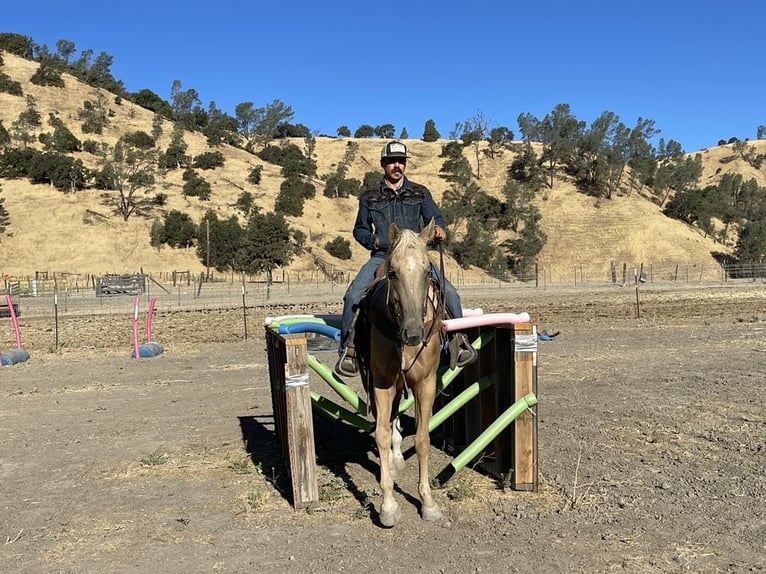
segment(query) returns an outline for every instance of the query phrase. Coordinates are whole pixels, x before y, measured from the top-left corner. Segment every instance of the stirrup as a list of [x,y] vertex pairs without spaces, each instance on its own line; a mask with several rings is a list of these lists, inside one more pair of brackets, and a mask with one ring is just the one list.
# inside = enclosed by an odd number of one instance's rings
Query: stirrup
[[354,377],[359,374],[359,370],[355,355],[355,350],[347,348],[341,354],[334,368],[335,373],[341,376],[350,377]]
[[473,363],[478,357],[478,353],[470,343],[465,335],[460,332],[454,335],[449,344],[450,358],[450,369],[454,369],[457,367],[464,367]]

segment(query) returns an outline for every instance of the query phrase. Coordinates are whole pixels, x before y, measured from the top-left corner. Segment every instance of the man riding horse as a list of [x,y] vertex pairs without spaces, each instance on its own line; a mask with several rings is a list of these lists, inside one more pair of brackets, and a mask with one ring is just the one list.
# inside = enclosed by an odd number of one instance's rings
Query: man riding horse
[[[390,249],[389,232],[392,223],[400,229],[406,229],[419,233],[432,218],[435,223],[433,240],[441,242],[446,236],[444,219],[429,190],[423,185],[411,181],[404,176],[408,156],[406,145],[398,141],[389,141],[382,147],[380,161],[384,174],[378,187],[365,192],[360,196],[357,215],[353,230],[354,239],[372,253],[370,259],[364,263],[347,289],[343,299],[343,309],[338,361],[335,367],[336,373],[343,376],[356,376],[359,372],[352,333],[358,306],[379,265],[385,261]],[[453,354],[452,364],[462,367],[475,361],[477,353],[463,334],[456,333],[449,348]],[[444,303],[451,319],[462,317],[462,308],[460,298],[454,286],[444,277],[439,277],[444,291]],[[432,264],[434,276],[439,274]]]

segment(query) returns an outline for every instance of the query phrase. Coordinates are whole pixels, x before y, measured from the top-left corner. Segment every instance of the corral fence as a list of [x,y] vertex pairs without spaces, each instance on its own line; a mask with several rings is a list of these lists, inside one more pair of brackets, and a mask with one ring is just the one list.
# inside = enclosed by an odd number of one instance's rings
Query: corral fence
[[[33,276],[21,277],[1,276],[0,293],[9,293],[25,314],[49,314],[54,301],[63,312],[89,314],[132,312],[133,297],[156,297],[159,308],[166,310],[221,309],[271,305],[279,302],[297,307],[318,302],[340,303],[346,288],[355,275],[326,269],[309,272],[293,272],[277,269],[269,277],[265,274],[211,274],[181,270],[127,274],[93,274],[38,272]],[[534,265],[528,274],[503,280],[487,276],[470,275],[461,269],[447,271],[447,277],[461,292],[482,289],[531,289],[551,287],[584,288],[611,287],[631,287],[635,285],[676,286],[701,286],[728,283],[766,282],[766,264],[645,264],[634,265],[611,263],[600,267],[576,263],[566,266]]]

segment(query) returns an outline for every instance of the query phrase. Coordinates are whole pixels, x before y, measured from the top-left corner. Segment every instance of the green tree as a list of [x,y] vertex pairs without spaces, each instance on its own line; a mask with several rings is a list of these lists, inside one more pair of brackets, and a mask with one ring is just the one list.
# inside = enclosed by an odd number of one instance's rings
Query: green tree
[[395,129],[393,124],[388,123],[377,126],[374,129],[374,133],[377,137],[386,139],[390,139],[394,137]]
[[148,89],[143,89],[131,95],[131,98],[134,103],[142,107],[152,111],[164,118],[172,119],[173,113],[173,109],[169,103],[161,98],[159,95]]
[[161,114],[155,112],[153,116],[152,123],[152,129],[151,136],[155,142],[159,139],[163,132],[163,118]]
[[29,164],[27,175],[32,183],[48,183],[57,189],[74,193],[78,190],[83,188],[87,177],[87,171],[81,160],[57,153],[36,153]]
[[53,59],[46,59],[41,61],[39,66],[35,72],[30,78],[30,82],[36,85],[64,88],[65,84],[61,74],[62,74],[60,66]]
[[109,123],[109,112],[106,97],[99,91],[93,92],[94,100],[84,100],[82,109],[78,111],[77,118],[82,121],[82,128],[83,133],[103,134],[103,130]]
[[306,126],[302,124],[294,124],[286,122],[282,122],[277,125],[274,136],[276,138],[312,138],[310,129]]
[[734,254],[740,262],[751,263],[763,263],[766,259],[766,217],[761,219],[747,222],[743,225],[740,231],[738,241],[734,251]]
[[428,142],[436,142],[441,136],[436,128],[435,123],[433,119],[428,119],[425,123],[422,138],[423,141]]
[[453,255],[458,263],[462,267],[467,268],[472,265],[485,269],[489,267],[495,256],[495,249],[494,245],[495,233],[494,228],[483,225],[479,221],[471,219],[467,224],[466,233],[462,241],[453,241],[451,246]]
[[324,247],[328,254],[342,260],[351,260],[352,254],[349,240],[339,236],[336,236],[332,241],[328,241]]
[[504,242],[503,246],[506,250],[511,261],[511,267],[516,275],[523,275],[533,265],[537,256],[544,246],[547,240],[547,236],[540,227],[539,222],[541,218],[541,214],[534,212],[525,217],[521,230],[516,238]]
[[225,163],[225,159],[223,155],[220,151],[214,151],[210,152],[204,152],[194,157],[192,165],[193,167],[206,170],[211,170],[224,165]]
[[373,137],[374,133],[374,129],[371,125],[363,124],[358,127],[354,133],[354,138],[368,138]]
[[270,140],[276,137],[280,124],[285,124],[292,120],[294,113],[290,106],[279,100],[274,100],[262,108],[254,108],[253,102],[248,101],[235,105],[235,117],[240,133],[248,140],[248,147],[255,145],[263,146]]
[[189,167],[184,172],[182,177],[184,181],[183,191],[184,197],[196,197],[203,201],[209,200],[212,192],[212,189],[210,183],[200,176],[193,168]]
[[256,206],[255,205],[255,201],[253,195],[247,191],[243,191],[238,197],[235,205],[238,210],[242,212],[245,217],[247,218]]
[[301,179],[300,177],[294,175],[286,178],[280,186],[280,190],[275,201],[275,212],[282,214],[299,217],[303,214],[305,200],[314,197],[316,192],[315,188],[312,184]]
[[154,219],[150,227],[150,245],[155,248],[159,251],[162,245],[162,241],[164,230],[164,226],[163,222],[158,219]]
[[139,149],[149,149],[154,148],[156,143],[154,138],[145,132],[140,130],[123,133],[120,139],[125,143]]
[[346,178],[337,173],[331,173],[325,179],[324,196],[334,198],[357,197],[361,190],[361,182],[354,178]]
[[195,109],[201,107],[201,102],[198,92],[193,88],[185,90],[182,89],[182,84],[180,80],[173,80],[171,87],[171,100],[172,120],[179,122],[187,129],[192,130],[196,128],[196,122],[194,116]]
[[207,266],[211,266],[220,272],[240,270],[237,261],[244,235],[244,230],[235,215],[220,221],[214,211],[208,210],[204,216],[198,228],[197,255],[201,262]]
[[351,132],[347,125],[343,125],[339,127],[338,127],[336,131],[337,135],[340,137],[351,137]]
[[163,230],[161,237],[161,242],[175,248],[187,248],[192,246],[198,234],[197,227],[188,214],[176,210],[172,210],[164,215]]
[[136,212],[143,213],[151,208],[151,201],[143,198],[140,194],[145,195],[153,190],[156,178],[160,173],[158,166],[158,151],[154,149],[139,149],[119,140],[113,148],[105,147],[100,158],[101,168],[99,176],[102,185],[107,189],[117,191],[117,196],[107,195],[104,199],[105,203],[113,207],[118,214],[126,221]]
[[248,182],[254,185],[259,185],[262,180],[262,174],[263,166],[259,164],[260,165],[253,166],[248,173],[248,177],[247,178]]
[[39,141],[49,150],[64,153],[79,151],[82,147],[81,143],[66,126],[63,121],[52,113],[49,113],[49,123],[54,129],[53,134],[40,134]]
[[37,44],[33,41],[31,37],[16,33],[0,33],[0,51],[5,51],[29,60],[33,59],[34,53],[37,48]]
[[69,60],[76,50],[75,43],[71,41],[63,39],[56,40],[56,53],[59,59],[62,60],[65,66],[69,64]]
[[248,222],[237,258],[240,270],[249,273],[266,272],[270,284],[272,272],[275,268],[287,266],[292,259],[294,249],[290,240],[291,236],[289,227],[283,215],[269,212],[264,214],[256,213],[251,215]]
[[11,136],[9,132],[3,124],[2,120],[0,120],[0,149],[6,149],[11,142]]
[[234,145],[238,143],[237,130],[237,120],[233,118],[218,108],[215,103],[211,101],[208,107],[207,118],[207,123],[202,132],[206,136],[208,145],[214,147],[225,144]]
[[566,165],[574,153],[576,141],[578,142],[585,127],[585,123],[577,120],[572,113],[568,104],[561,103],[556,105],[552,111],[537,125],[536,133],[543,145],[541,160],[547,167],[548,187],[553,189],[556,170],[561,165]]
[[4,205],[5,198],[1,196],[2,192],[2,185],[0,185],[0,243],[2,240],[2,236],[5,232],[11,221],[9,213]]
[[346,146],[342,160],[338,162],[335,172],[326,175],[322,178],[325,181],[324,196],[333,198],[353,196],[358,195],[362,183],[355,179],[347,179],[346,176],[349,168],[353,163],[359,149],[359,145],[357,142],[349,141]]
[[503,148],[512,142],[513,138],[513,132],[506,127],[495,127],[489,131],[488,146],[485,152],[488,157],[493,158],[502,153]]
[[176,122],[174,125],[169,146],[164,153],[160,155],[159,160],[160,167],[168,169],[180,169],[191,163],[191,158],[186,154],[188,147],[184,139],[184,127],[180,122]]
[[659,161],[652,187],[653,194],[658,198],[660,208],[664,206],[671,194],[676,193],[690,189],[696,185],[702,174],[702,154],[696,154],[693,158],[680,153],[676,153]]
[[11,95],[18,96],[23,96],[23,90],[20,82],[14,80],[9,76],[3,72],[0,71],[0,93],[7,93]]

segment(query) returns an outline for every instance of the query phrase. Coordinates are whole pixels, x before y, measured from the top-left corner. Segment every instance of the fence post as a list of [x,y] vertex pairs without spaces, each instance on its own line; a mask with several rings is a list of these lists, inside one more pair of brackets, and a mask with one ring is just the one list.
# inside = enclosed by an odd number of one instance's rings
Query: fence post
[[315,448],[311,401],[307,360],[307,344],[305,335],[279,335],[267,326],[266,335],[275,428],[288,468],[292,485],[292,501],[295,509],[302,509],[311,502],[319,500],[315,454]]
[[[518,416],[512,428],[513,437],[514,465],[511,481],[511,489],[538,492],[538,460],[537,405]],[[515,400],[532,393],[537,397],[537,338],[536,329],[529,323],[515,325],[513,330],[514,392]]]

